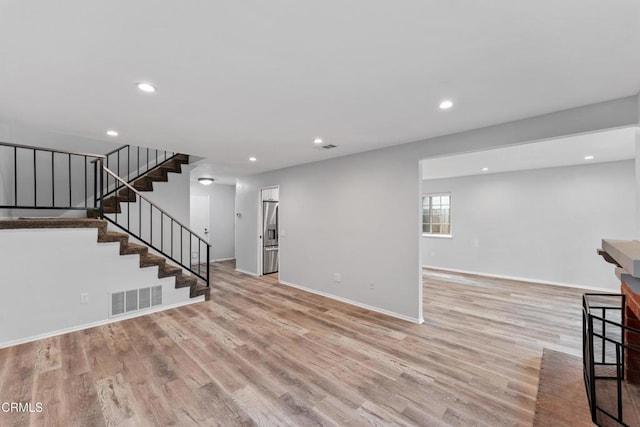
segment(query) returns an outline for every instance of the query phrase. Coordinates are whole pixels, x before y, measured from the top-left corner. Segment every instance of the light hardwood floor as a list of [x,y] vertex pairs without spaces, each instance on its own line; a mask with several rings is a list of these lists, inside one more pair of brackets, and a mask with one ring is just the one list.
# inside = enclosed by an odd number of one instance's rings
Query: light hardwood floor
[[581,347],[580,290],[427,271],[424,282],[424,325],[413,324],[276,284],[276,277],[254,278],[234,272],[232,262],[216,263],[212,273],[214,280],[210,301],[87,330],[0,350],[0,402],[43,402],[44,412],[28,414],[0,414],[0,426],[205,425],[479,425],[483,426],[532,425],[542,350],[544,346],[578,355]]

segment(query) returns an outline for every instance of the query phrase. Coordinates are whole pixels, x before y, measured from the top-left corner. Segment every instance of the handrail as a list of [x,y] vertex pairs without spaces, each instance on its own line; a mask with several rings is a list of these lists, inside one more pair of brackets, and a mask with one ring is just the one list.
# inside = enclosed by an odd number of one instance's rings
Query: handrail
[[[163,213],[167,216],[173,219],[174,222],[186,229],[190,229],[185,225],[181,223],[181,222],[174,218],[164,210],[144,196],[137,190],[132,186],[123,180],[116,174],[105,166],[103,170],[116,179],[129,189],[131,191],[151,205],[152,205],[158,210]],[[198,235],[194,232],[191,233],[201,240],[206,241],[206,240]]]
[[[195,275],[206,281],[206,286],[209,287],[210,267],[209,263],[211,244],[188,227],[144,196],[136,189],[103,164],[101,160],[102,171],[115,180],[118,191],[124,190],[132,193],[141,200],[138,206],[138,228],[137,232],[131,228],[131,211],[127,208],[126,226],[118,221],[118,204],[119,192],[111,196],[114,203],[114,211],[115,219],[110,218],[104,211],[104,192],[100,191],[101,216],[128,233]],[[142,200],[149,204],[149,237],[148,241],[143,237],[142,222]],[[154,209],[160,213],[160,245],[154,244],[154,238],[153,217]],[[170,242],[170,250],[165,250],[164,246],[165,239],[164,230],[165,216],[167,221],[171,221]],[[192,254],[194,238],[197,239],[197,249],[198,259],[197,270],[192,267]],[[184,232],[188,232],[189,246],[188,263],[184,263]],[[202,248],[204,244],[206,259],[206,275],[202,274],[200,267],[202,256]],[[180,228],[179,241],[174,241],[174,228],[177,224]],[[174,248],[179,242],[179,259],[174,256]],[[101,178],[101,186],[106,181]]]
[[0,141],[0,146],[7,146],[25,149],[30,149],[40,151],[44,151],[62,154],[67,154],[81,156],[92,157],[96,158],[92,163],[102,158],[103,159],[107,157],[107,155],[95,154],[91,153],[75,152],[64,150],[45,148],[47,147],[41,147],[19,144],[4,142]]

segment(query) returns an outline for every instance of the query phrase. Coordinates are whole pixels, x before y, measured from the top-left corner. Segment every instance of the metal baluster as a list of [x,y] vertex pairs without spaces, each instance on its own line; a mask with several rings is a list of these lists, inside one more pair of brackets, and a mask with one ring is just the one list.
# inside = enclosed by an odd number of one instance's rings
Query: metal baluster
[[54,170],[54,152],[51,152],[51,159],[52,175],[51,179],[52,193],[52,207],[55,207],[55,188],[54,181],[55,183]]
[[592,417],[595,421],[595,407],[597,400],[596,394],[595,379],[595,360],[593,337],[594,332],[593,325],[593,317],[589,312],[588,317],[588,327],[589,333],[588,346],[591,357],[589,369],[590,385],[590,392],[592,400],[594,406],[592,410]]
[[160,251],[163,252],[164,231],[163,226],[163,220],[164,214],[161,210],[161,222],[160,220],[161,231],[160,235],[161,239],[161,246]]
[[[621,298],[621,325],[627,325],[626,316],[626,295],[622,293]],[[621,354],[622,360],[622,378],[624,381],[625,369],[625,334],[623,329],[622,334],[621,340],[622,346],[622,356]]]
[[18,183],[17,176],[17,147],[14,147],[14,203],[17,207],[18,205],[18,190],[17,181]]
[[[127,193],[127,229],[130,229],[130,197],[132,193],[131,191],[128,187],[124,186],[123,188],[125,188]],[[127,182],[129,180],[130,172],[130,147],[131,146],[127,145],[127,151],[128,149],[127,158],[127,178],[123,181]],[[134,196],[135,198],[135,193]]]
[[33,152],[33,156],[34,176],[34,207],[38,206],[37,205],[37,189],[36,170],[36,152],[34,148]]
[[99,165],[99,171],[98,171],[100,178],[100,203],[99,205],[100,217],[104,217],[104,186],[103,188],[104,182],[103,178],[104,174],[104,160],[100,158]]
[[199,238],[198,245],[198,273],[201,274],[201,266],[200,268],[201,260],[201,242]]
[[605,353],[605,347],[607,346],[607,342],[605,339],[607,336],[607,324],[604,322],[607,318],[607,312],[603,307],[602,312],[602,363],[606,363],[607,361]]
[[[622,378],[621,369],[621,364],[620,359],[621,355],[620,346],[617,342],[616,345],[616,375],[617,397],[617,414],[618,420],[616,421],[622,422],[623,420],[622,390],[622,385],[621,376]],[[624,329],[621,330],[622,334],[624,334]]]
[[180,227],[180,261],[182,265],[184,265],[183,254],[183,228],[181,224]]
[[153,221],[153,215],[152,213],[153,209],[153,205],[150,204],[152,203],[149,203],[150,207],[150,235],[149,233],[150,239],[150,244],[153,245],[153,231],[152,227]]
[[98,180],[97,175],[98,167],[98,163],[96,160],[94,163],[93,161],[94,167],[94,208],[98,208],[98,199],[97,184]]
[[205,242],[207,244],[207,248],[206,265],[206,286],[209,287],[210,275],[210,244],[209,244]]
[[192,233],[193,232],[189,231],[189,249],[190,247],[189,256],[189,270],[193,271],[192,266]]
[[85,154],[84,159],[84,182],[85,198],[84,196],[85,204],[85,209],[89,208],[88,207],[88,196],[87,187],[88,183],[87,166],[88,158]]
[[172,217],[171,219],[171,240],[170,238],[171,246],[171,258],[173,258],[173,245],[174,247],[173,239],[173,235],[174,221]]
[[72,207],[72,181],[71,162],[71,154],[69,154],[68,157],[69,178],[69,207]]

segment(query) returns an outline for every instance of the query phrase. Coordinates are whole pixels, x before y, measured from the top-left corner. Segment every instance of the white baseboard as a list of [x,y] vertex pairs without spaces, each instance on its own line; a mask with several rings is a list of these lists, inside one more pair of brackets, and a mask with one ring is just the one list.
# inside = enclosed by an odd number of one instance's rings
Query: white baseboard
[[219,262],[233,260],[235,259],[235,257],[231,257],[229,258],[223,258],[219,259],[215,259],[211,262]]
[[0,349],[26,343],[48,338],[69,333],[75,332],[91,328],[121,321],[175,308],[205,301],[204,296],[200,296],[183,302],[158,307],[141,312],[137,312],[129,315],[120,316],[99,321],[49,332],[15,340],[0,343]]
[[521,277],[505,275],[493,274],[457,269],[423,265],[424,269],[436,270],[457,273],[481,276],[484,277],[502,279],[526,282],[537,284],[565,287],[576,288],[606,292],[616,291],[613,289],[577,284],[552,281],[543,280]]
[[372,306],[345,298],[323,292],[281,280],[278,283],[291,287],[328,298],[352,305],[372,311],[383,314],[413,323],[422,324],[425,319],[421,316],[418,318],[408,316],[394,312],[377,307]]
[[252,276],[256,277],[260,277],[261,276],[255,273],[251,272],[236,268],[235,271]]

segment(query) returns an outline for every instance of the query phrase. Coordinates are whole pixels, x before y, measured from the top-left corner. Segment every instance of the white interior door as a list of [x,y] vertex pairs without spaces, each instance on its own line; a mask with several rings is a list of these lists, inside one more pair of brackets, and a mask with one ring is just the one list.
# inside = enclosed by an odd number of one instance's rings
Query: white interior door
[[[190,200],[190,227],[194,232],[207,241],[207,243],[211,243],[210,234],[210,226],[209,195],[191,195]],[[206,251],[203,247],[198,254],[196,247],[195,240],[191,255],[192,263],[202,263],[206,262]],[[210,252],[210,260],[215,259],[213,255],[213,247]]]

